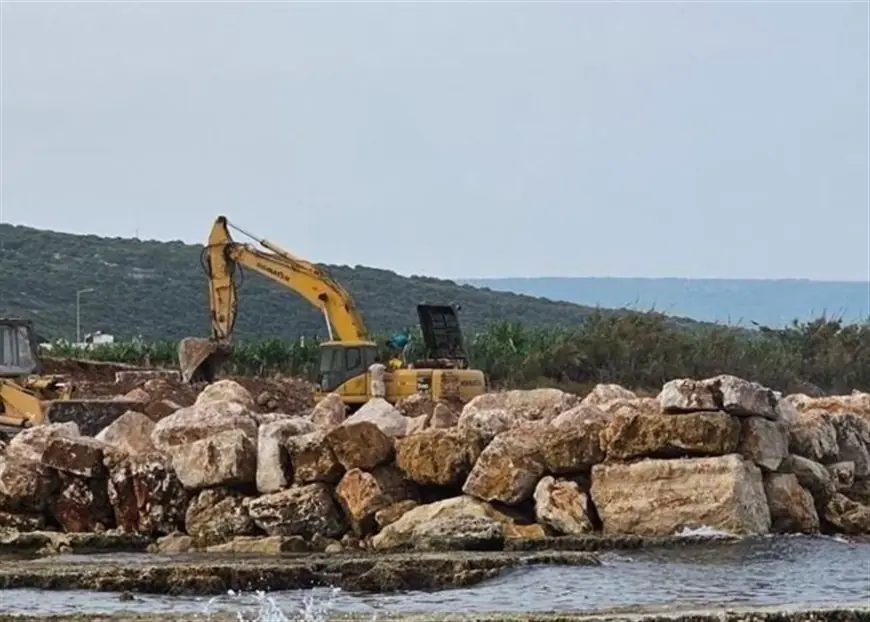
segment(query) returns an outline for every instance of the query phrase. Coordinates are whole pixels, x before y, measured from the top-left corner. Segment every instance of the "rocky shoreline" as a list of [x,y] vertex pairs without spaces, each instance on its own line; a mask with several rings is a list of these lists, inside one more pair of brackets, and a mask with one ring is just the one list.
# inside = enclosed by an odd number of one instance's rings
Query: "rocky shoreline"
[[[90,438],[73,422],[53,423],[20,432],[3,447],[0,464],[0,547],[5,551],[31,548],[62,553],[75,546],[63,543],[62,534],[138,534],[154,553],[203,551],[258,554],[470,550],[557,549],[572,542],[599,543],[618,538],[666,538],[681,531],[703,528],[744,536],[772,533],[870,534],[870,393],[814,398],[803,395],[783,396],[758,384],[727,375],[702,380],[680,379],[666,383],[656,398],[642,398],[617,385],[599,385],[585,397],[550,389],[489,393],[464,404],[434,401],[419,393],[394,407],[377,397],[349,417],[337,395],[288,413],[269,410],[277,402],[226,378],[204,388],[187,407],[166,399],[172,379],[143,373],[140,385],[118,398],[144,406],[126,413]],[[57,531],[41,549],[36,532]]]

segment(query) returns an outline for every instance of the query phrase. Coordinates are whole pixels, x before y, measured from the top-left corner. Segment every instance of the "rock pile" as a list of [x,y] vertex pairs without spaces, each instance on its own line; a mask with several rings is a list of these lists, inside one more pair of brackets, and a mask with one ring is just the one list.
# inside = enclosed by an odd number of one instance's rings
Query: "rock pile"
[[130,411],[91,438],[82,435],[74,423],[50,424],[21,432],[11,440],[0,458],[0,525],[22,531],[51,528],[67,532],[117,531],[164,537],[161,550],[185,550],[195,546],[227,551],[340,550],[344,548],[499,549],[508,539],[595,535],[670,536],[682,530],[706,527],[737,534],[831,531],[852,534],[870,532],[870,393],[817,399],[801,395],[784,397],[764,386],[723,374],[712,379],[678,379],[666,383],[657,398],[641,398],[617,385],[600,385],[583,398],[554,389],[497,392],[476,397],[460,409],[417,394],[394,406],[376,397],[348,418],[339,396],[330,395],[315,407],[291,414],[270,411],[253,393],[234,380],[222,380],[203,389],[190,405],[165,404],[172,414],[160,415]]

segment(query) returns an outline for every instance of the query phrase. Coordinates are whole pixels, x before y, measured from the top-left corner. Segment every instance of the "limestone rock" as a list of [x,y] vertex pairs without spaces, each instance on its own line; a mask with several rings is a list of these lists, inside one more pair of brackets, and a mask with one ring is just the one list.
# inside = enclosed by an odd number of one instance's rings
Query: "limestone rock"
[[392,466],[379,466],[370,472],[354,469],[347,472],[336,487],[336,495],[350,521],[351,527],[358,536],[373,532],[375,528],[375,513],[398,502],[415,498],[414,488],[403,480],[400,472]]
[[340,537],[347,529],[346,523],[328,488],[325,484],[316,483],[304,486],[295,486],[279,492],[261,496],[248,502],[248,511],[257,526],[272,536],[288,536],[297,535],[309,539],[318,534],[332,538]]
[[543,388],[525,391],[517,390],[483,394],[474,398],[465,405],[459,419],[458,425],[463,428],[473,429],[487,442],[499,434],[523,422],[536,421],[550,422],[561,413],[579,404],[579,397],[556,389]]
[[590,422],[597,422],[604,423],[609,420],[609,414],[594,405],[581,404],[560,414],[552,420],[551,425],[557,428],[580,425]]
[[545,472],[545,465],[541,450],[541,440],[550,426],[530,424],[525,424],[498,436],[483,450],[471,471],[462,489],[464,493],[485,501],[498,501],[508,505],[515,505],[523,502],[531,497],[537,483]]
[[249,514],[245,497],[238,493],[223,489],[208,489],[200,492],[192,501],[187,509],[185,516],[185,530],[191,536],[205,542],[222,542],[237,536],[256,535],[257,529]]
[[77,425],[73,421],[63,423],[50,423],[21,430],[10,440],[5,454],[9,459],[22,461],[39,463],[49,441],[56,437],[79,437],[80,433]]
[[539,482],[534,493],[535,513],[538,523],[547,525],[560,535],[581,535],[592,533],[595,529],[589,515],[589,499],[576,482],[564,480],[557,480],[550,476],[545,476]]
[[422,415],[414,418],[407,418],[406,436],[417,434],[427,429],[429,425],[429,417],[426,415]]
[[758,416],[773,420],[778,419],[778,413],[776,409],[777,400],[772,390],[757,383],[748,381],[728,374],[723,374],[704,381],[713,391],[716,396],[716,401],[719,408],[733,415],[740,416]]
[[157,453],[127,456],[110,467],[110,477],[108,483],[108,493],[118,527],[121,531],[148,534],[168,534],[183,528],[189,497],[170,466],[170,459]]
[[108,497],[106,479],[88,479],[64,473],[61,477],[59,492],[48,502],[50,513],[65,532],[77,533],[90,532],[103,532],[114,526],[114,514]]
[[114,447],[123,452],[133,455],[147,454],[154,451],[155,447],[151,439],[155,424],[151,418],[141,413],[134,411],[128,411],[97,434],[96,439]]
[[285,445],[290,461],[294,484],[299,486],[318,482],[333,484],[338,482],[344,473],[344,469],[337,459],[323,431],[319,431],[289,438]]
[[141,388],[137,387],[128,392],[122,396],[122,399],[129,401],[142,402],[151,402],[151,397],[148,392]]
[[691,379],[674,379],[665,384],[658,396],[662,413],[685,413],[703,411],[717,411],[717,405],[712,388],[702,381]]
[[541,440],[541,454],[547,471],[556,474],[570,474],[588,472],[594,465],[603,461],[605,456],[600,437],[605,427],[603,420],[597,419],[582,420],[578,418],[573,420],[563,420],[558,428],[554,423]]
[[751,460],[765,471],[770,472],[776,471],[789,453],[789,436],[785,423],[756,416],[743,418],[739,448],[736,450],[746,458]]
[[415,526],[411,534],[411,539],[414,549],[427,551],[438,550],[502,550],[505,537],[505,530],[503,525],[494,519],[483,516],[474,516],[456,515],[437,521],[423,522]]
[[839,448],[836,428],[825,412],[818,410],[801,411],[789,427],[790,449],[791,453],[819,463],[831,462],[837,460],[839,453]]
[[848,498],[864,505],[870,506],[870,480],[856,480],[851,487],[841,492]]
[[841,493],[836,493],[827,504],[824,509],[824,518],[841,533],[851,535],[859,535],[870,534],[870,507],[851,500]]
[[819,517],[812,496],[809,491],[803,488],[794,474],[788,473],[766,473],[764,477],[764,486],[770,510],[773,531],[780,533],[817,533],[820,528]]
[[[505,537],[510,538],[520,537],[528,534],[527,526],[520,525],[508,515],[497,510],[491,505],[468,496],[459,496],[415,507],[402,515],[399,519],[383,528],[371,541],[374,550],[385,550],[414,544],[415,534],[430,538],[439,531],[437,524],[444,526],[440,529],[442,533],[453,534],[454,541],[462,539],[461,521],[453,520],[459,517],[479,517],[491,519],[502,525]],[[476,527],[470,530],[471,534],[480,533]],[[418,527],[427,523],[431,526],[418,529]]]
[[800,456],[789,455],[783,462],[780,468],[781,472],[794,474],[802,487],[808,489],[819,507],[824,507],[837,490],[831,475],[823,465]]
[[763,534],[769,531],[771,520],[761,474],[757,466],[735,453],[719,457],[663,460],[649,459],[630,464],[613,463],[593,466],[591,493],[593,502],[603,523],[604,534],[612,535],[669,536],[685,528],[707,527],[736,534]]
[[41,512],[45,507],[46,501],[52,497],[57,489],[59,482],[56,472],[44,467],[40,463],[18,457],[7,456],[0,457],[0,504],[3,510],[14,512]]
[[849,461],[854,463],[854,473],[856,478],[861,479],[870,477],[870,453],[868,449],[870,445],[870,423],[852,413],[841,412],[828,415],[835,429],[838,449],[837,462]]
[[725,412],[695,412],[677,415],[667,414],[625,414],[615,415],[602,434],[602,439],[608,459],[621,460],[644,457],[672,458],[698,456],[726,455],[736,451],[740,436],[740,423]]
[[835,488],[838,492],[843,492],[852,488],[855,483],[855,467],[854,462],[846,461],[828,465],[826,467],[833,481]]
[[248,409],[239,403],[227,401],[223,402],[211,401],[182,409],[156,423],[152,435],[152,442],[158,450],[168,453],[175,447],[208,438],[227,431],[236,431],[244,433],[252,444],[256,444],[258,436],[257,423],[250,415]]
[[423,393],[417,393],[413,394],[398,401],[395,408],[404,416],[408,418],[414,418],[422,416],[426,416],[428,420],[434,412],[436,402],[429,396]]
[[464,482],[482,450],[481,444],[472,436],[466,435],[454,428],[446,429],[430,429],[396,441],[396,465],[409,480],[421,485],[446,486],[458,486]]
[[327,432],[340,425],[345,421],[346,413],[346,406],[338,393],[329,393],[316,404],[311,414],[311,419],[313,424],[318,430],[322,430]]
[[401,437],[407,435],[407,419],[393,406],[383,398],[377,397],[371,399],[345,421],[343,425],[347,426],[363,422],[369,422],[375,425],[389,438]]
[[256,406],[255,401],[250,392],[237,382],[229,379],[222,379],[206,386],[203,390],[197,397],[195,405],[200,406],[210,404],[230,402],[239,404],[247,410],[254,410]]
[[245,432],[240,430],[230,430],[187,444],[175,446],[172,452],[172,465],[179,480],[185,488],[192,490],[224,485],[253,484],[256,480],[257,458],[256,447]]
[[42,464],[47,467],[88,478],[103,477],[107,474],[103,463],[105,444],[95,439],[87,437],[72,437],[56,436],[49,441],[42,456]]
[[365,469],[371,469],[390,460],[393,456],[394,449],[392,440],[375,423],[368,421],[351,422],[350,418],[342,425],[335,428],[327,434],[326,438],[338,461],[347,471],[356,468]]
[[406,499],[392,504],[380,510],[375,513],[375,522],[380,530],[393,523],[406,513],[419,505],[414,499]]
[[13,513],[0,511],[0,530],[11,530],[24,533],[43,530],[45,527],[45,519],[43,515],[38,513]]
[[293,479],[290,457],[286,447],[288,440],[292,437],[313,432],[314,426],[308,421],[298,417],[288,417],[282,420],[264,424],[259,427],[257,450],[256,471],[256,480],[257,490],[264,494],[278,491],[288,486]]
[[208,546],[205,550],[210,553],[227,553],[249,555],[279,555],[285,553],[296,553],[307,552],[309,548],[304,538],[297,536],[268,536],[264,537],[254,536],[238,536],[227,542]]
[[429,428],[442,429],[451,428],[457,426],[459,421],[458,415],[448,406],[442,403],[437,403],[429,420]]
[[662,410],[661,405],[657,397],[643,397],[645,398],[627,399],[620,399],[609,402],[600,406],[600,410],[611,418],[615,415],[620,415],[643,414],[649,415],[662,414]]
[[632,400],[638,398],[635,393],[617,384],[597,384],[590,393],[585,396],[580,403],[585,406],[593,406],[598,407],[619,400]]

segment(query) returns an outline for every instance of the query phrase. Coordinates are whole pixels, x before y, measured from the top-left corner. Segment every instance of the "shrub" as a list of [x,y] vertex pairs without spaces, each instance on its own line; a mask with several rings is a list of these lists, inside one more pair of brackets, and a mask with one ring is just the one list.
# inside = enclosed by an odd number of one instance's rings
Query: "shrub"
[[[676,328],[666,316],[652,313],[629,315],[595,312],[573,327],[565,329],[535,329],[510,321],[495,323],[486,330],[466,337],[467,349],[472,365],[484,371],[495,388],[556,386],[579,391],[598,383],[616,383],[635,390],[657,391],[666,380],[681,377],[707,377],[726,372],[754,380],[784,392],[849,392],[854,389],[870,390],[870,323],[845,325],[839,320],[823,317],[807,323],[794,322],[784,329],[747,330],[723,325],[704,325]],[[317,342],[269,340],[256,342],[236,342],[227,371],[241,375],[280,374],[310,376],[316,369],[318,361]],[[76,349],[69,344],[53,343],[51,355],[133,364],[177,367],[177,344],[173,342],[97,344],[89,349]],[[412,338],[411,360],[421,355],[421,338],[418,331]]]

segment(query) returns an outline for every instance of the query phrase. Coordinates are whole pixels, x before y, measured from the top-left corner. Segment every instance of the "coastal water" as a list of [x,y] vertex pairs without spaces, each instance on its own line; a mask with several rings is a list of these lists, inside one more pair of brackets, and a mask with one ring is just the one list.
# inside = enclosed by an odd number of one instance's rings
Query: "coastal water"
[[464,613],[546,611],[593,611],[613,608],[733,606],[764,606],[784,604],[829,605],[870,601],[870,542],[827,537],[792,536],[757,538],[684,547],[601,553],[601,567],[527,567],[506,572],[497,578],[469,588],[393,594],[356,595],[328,589],[262,594],[228,594],[212,598],[136,595],[134,600],[122,600],[117,593],[81,591],[0,590],[0,612],[36,614],[88,613],[103,614],[123,611],[139,613],[168,613],[198,620],[209,613],[229,610],[245,620],[323,620],[326,613],[351,612],[380,617],[384,614],[408,612],[445,612]]

